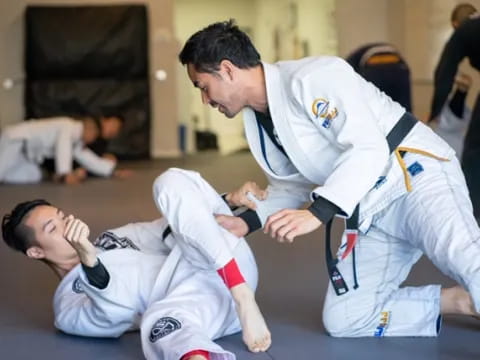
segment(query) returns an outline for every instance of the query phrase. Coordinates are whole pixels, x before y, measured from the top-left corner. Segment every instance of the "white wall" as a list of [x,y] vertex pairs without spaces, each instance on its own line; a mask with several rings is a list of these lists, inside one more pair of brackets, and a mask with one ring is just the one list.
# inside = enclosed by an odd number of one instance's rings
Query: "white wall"
[[[185,68],[177,64],[178,78],[178,110],[180,122],[188,127],[188,150],[193,152],[194,146],[193,138],[195,128],[199,130],[210,130],[217,134],[219,149],[222,154],[227,154],[248,146],[243,136],[243,127],[241,115],[229,120],[216,110],[202,104],[199,90],[193,87],[188,78]],[[211,23],[235,18],[240,27],[253,28],[251,12],[254,1],[250,0],[237,1],[233,0],[176,0],[174,16],[175,22],[175,33],[179,43],[183,45],[192,34]],[[192,122],[195,117],[198,121],[196,124]]]
[[362,45],[373,42],[385,42],[390,41],[390,36],[388,24],[388,6],[389,0],[336,0],[335,5],[335,15],[337,27],[336,28],[338,36],[338,55],[343,57],[347,56],[350,52]]
[[[242,29],[248,29],[254,43],[261,55],[263,61],[271,62],[283,59],[290,59],[305,56],[304,49],[308,48],[310,55],[317,54],[334,54],[337,50],[337,39],[335,34],[333,13],[335,0],[245,0],[241,1],[231,0],[175,0],[175,30],[177,38],[182,45],[195,32],[212,23],[234,18]],[[197,129],[202,130],[207,129],[213,131],[217,136],[221,153],[227,154],[247,146],[243,133],[243,127],[241,114],[233,119],[227,119],[216,110],[203,105],[200,99],[200,93],[188,81],[185,69],[178,67],[180,72],[178,78],[179,115],[181,123],[186,124],[189,128],[189,139],[193,138],[193,118],[198,119]],[[191,140],[188,147],[191,152],[195,146]]]

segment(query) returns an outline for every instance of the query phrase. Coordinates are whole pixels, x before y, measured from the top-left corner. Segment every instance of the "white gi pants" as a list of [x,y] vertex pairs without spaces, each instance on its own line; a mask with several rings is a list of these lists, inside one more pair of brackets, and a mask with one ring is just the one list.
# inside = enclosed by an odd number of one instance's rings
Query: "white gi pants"
[[211,341],[217,338],[235,333],[241,330],[234,303],[229,291],[216,271],[234,257],[248,285],[255,291],[257,283],[257,267],[252,253],[244,238],[239,239],[222,228],[216,222],[214,214],[231,214],[230,209],[212,187],[195,172],[176,169],[171,169],[157,178],[154,184],[154,193],[155,201],[170,225],[174,241],[182,250],[182,258],[171,279],[166,296],[150,305],[143,316],[141,327],[142,346],[146,359],[178,360],[185,354],[194,350],[208,350],[212,360],[234,360],[235,356]]
[[23,151],[23,144],[22,140],[14,139],[15,140],[10,139],[5,135],[0,136],[0,182],[11,183],[37,183],[41,181],[42,177],[42,173],[39,165],[27,159]]
[[438,161],[424,156],[407,153],[404,159],[408,166],[416,161],[423,167],[423,171],[411,177],[413,190],[393,203],[381,213],[376,214],[371,227],[366,234],[360,234],[356,248],[356,266],[359,288],[353,289],[352,255],[339,263],[338,268],[350,289],[345,295],[337,296],[331,284],[328,289],[323,313],[324,325],[331,336],[346,337],[387,336],[437,336],[440,319],[440,284],[417,287],[399,287],[422,254],[426,255],[442,272],[455,280],[469,291],[474,300],[478,312],[480,308],[480,231],[472,213],[472,207],[462,172],[456,158],[448,162]]

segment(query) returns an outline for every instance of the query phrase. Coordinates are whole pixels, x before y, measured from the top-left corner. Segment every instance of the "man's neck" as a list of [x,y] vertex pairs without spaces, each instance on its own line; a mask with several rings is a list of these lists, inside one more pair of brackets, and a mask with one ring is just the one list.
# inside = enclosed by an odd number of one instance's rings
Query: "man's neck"
[[268,113],[268,103],[266,87],[265,76],[263,65],[259,65],[249,70],[247,74],[248,78],[246,82],[245,90],[244,90],[248,97],[247,100],[247,105],[253,109],[258,112],[264,113]]
[[80,260],[77,258],[69,261],[67,261],[63,263],[55,263],[46,261],[47,264],[52,270],[59,278],[60,280],[64,278],[74,267],[80,263]]

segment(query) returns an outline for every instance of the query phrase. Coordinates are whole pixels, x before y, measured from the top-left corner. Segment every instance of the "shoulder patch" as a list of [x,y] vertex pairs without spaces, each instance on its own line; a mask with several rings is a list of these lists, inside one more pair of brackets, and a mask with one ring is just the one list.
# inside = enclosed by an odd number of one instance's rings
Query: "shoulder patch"
[[182,327],[181,322],[171,317],[163,317],[156,322],[153,326],[149,338],[150,342],[154,343],[159,339],[164,337],[179,329]]
[[317,119],[320,118],[325,120],[322,123],[322,127],[329,128],[333,119],[337,117],[338,113],[337,107],[332,106],[329,100],[322,98],[318,98],[313,101],[312,106],[312,113]]

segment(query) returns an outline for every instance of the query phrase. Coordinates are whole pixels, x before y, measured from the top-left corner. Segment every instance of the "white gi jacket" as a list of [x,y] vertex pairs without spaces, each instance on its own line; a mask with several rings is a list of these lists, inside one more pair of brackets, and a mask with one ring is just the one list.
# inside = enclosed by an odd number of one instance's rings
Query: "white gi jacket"
[[[395,156],[390,155],[386,137],[389,132],[404,113],[405,109],[356,73],[344,60],[336,57],[324,56],[271,64],[263,63],[269,110],[279,140],[288,155],[289,161],[270,140],[263,130],[261,135],[253,109],[247,108],[244,112],[244,120],[247,139],[252,153],[270,181],[269,198],[258,206],[257,212],[263,225],[270,213],[286,207],[297,208],[315,193],[335,204],[349,217],[360,201],[360,231],[368,230],[372,215],[381,210],[405,192],[404,172]],[[451,158],[455,152],[425,125],[418,123],[400,145],[423,150],[443,158]],[[385,177],[379,186],[375,186],[381,175]],[[264,140],[264,150],[262,150],[262,136]]]
[[141,318],[150,302],[152,295],[156,298],[165,291],[171,277],[171,273],[175,268],[180,258],[180,250],[171,251],[160,237],[167,224],[160,219],[150,223],[130,224],[103,234],[97,241],[97,246],[103,247],[106,251],[100,252],[98,256],[110,274],[110,281],[105,289],[99,289],[90,284],[80,264],[73,268],[62,280],[57,288],[53,299],[55,318],[55,326],[66,333],[83,336],[112,337],[118,337],[126,331],[139,329]]
[[101,158],[84,146],[82,140],[83,126],[81,122],[68,117],[57,117],[51,118],[24,122],[7,127],[2,135],[6,137],[11,141],[22,140],[25,145],[25,155],[27,159],[40,165],[44,159],[51,158],[55,159],[55,174],[62,175],[69,173],[72,169],[72,163],[73,159],[88,170],[96,175],[103,176],[110,176],[115,166],[115,162],[110,160]]

